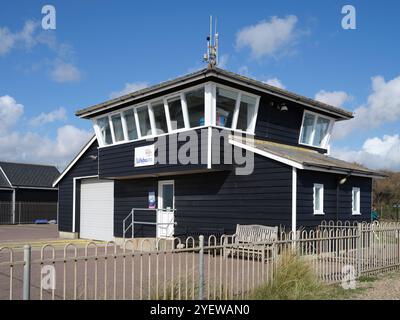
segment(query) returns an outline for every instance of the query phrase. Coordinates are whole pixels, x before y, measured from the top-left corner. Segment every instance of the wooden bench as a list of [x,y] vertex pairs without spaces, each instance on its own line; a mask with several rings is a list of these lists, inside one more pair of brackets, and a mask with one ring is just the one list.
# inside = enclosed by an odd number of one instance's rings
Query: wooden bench
[[[224,256],[227,257],[230,255],[251,254],[262,255],[263,259],[264,259],[266,251],[271,251],[271,243],[278,240],[278,227],[272,227],[260,225],[243,225],[237,224],[235,234],[232,235],[225,238],[225,244],[227,247],[224,252]],[[232,238],[231,242],[229,242],[229,238]],[[251,246],[252,242],[256,245]]]

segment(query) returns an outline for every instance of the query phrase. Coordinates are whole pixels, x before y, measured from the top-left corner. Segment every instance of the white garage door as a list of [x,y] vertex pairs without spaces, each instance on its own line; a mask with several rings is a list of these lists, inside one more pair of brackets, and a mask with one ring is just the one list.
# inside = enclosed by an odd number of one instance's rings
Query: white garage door
[[114,181],[91,179],[82,180],[81,185],[80,217],[80,237],[85,239],[104,240],[109,241],[113,240],[113,228],[114,220],[113,222],[114,200]]

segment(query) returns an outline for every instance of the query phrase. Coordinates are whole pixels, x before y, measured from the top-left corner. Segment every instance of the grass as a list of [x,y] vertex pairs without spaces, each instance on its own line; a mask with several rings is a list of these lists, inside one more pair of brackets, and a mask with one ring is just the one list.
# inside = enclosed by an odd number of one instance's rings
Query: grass
[[278,264],[275,276],[274,281],[261,286],[253,291],[248,298],[256,300],[320,300],[333,299],[342,294],[337,287],[325,284],[318,280],[311,267],[308,263],[302,260],[296,255],[290,252],[283,253],[282,258]]

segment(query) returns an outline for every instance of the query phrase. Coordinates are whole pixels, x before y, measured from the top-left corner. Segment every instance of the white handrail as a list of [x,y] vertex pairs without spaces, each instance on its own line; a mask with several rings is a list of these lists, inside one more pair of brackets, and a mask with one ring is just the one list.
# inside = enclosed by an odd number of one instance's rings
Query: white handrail
[[[160,211],[175,212],[176,210],[177,209],[173,209],[145,208],[132,208],[131,212],[128,215],[123,221],[123,239],[125,240],[126,236],[126,232],[131,228],[131,238],[134,238],[134,225],[136,224],[149,225],[155,225],[157,229],[158,224],[159,225],[177,225],[177,223],[175,222],[169,222],[164,223],[152,222],[139,221],[135,221],[134,217],[135,211],[155,211],[156,213]],[[126,222],[131,216],[131,223],[127,226],[126,227]]]

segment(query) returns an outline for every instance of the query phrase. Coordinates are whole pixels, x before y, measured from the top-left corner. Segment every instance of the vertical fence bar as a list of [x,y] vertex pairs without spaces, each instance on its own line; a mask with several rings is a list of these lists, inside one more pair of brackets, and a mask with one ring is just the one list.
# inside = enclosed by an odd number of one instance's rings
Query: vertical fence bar
[[24,248],[24,261],[23,282],[23,300],[30,300],[30,283],[31,263],[31,246],[29,245],[25,245]]
[[362,235],[362,224],[360,223],[358,224],[357,233],[356,247],[357,265],[357,275],[360,276],[361,276],[362,270],[362,254],[361,256],[362,248],[362,243],[361,239]]
[[199,245],[200,249],[199,254],[199,284],[198,282],[199,288],[199,300],[203,300],[204,298],[204,237],[205,236],[201,235],[199,237]]

